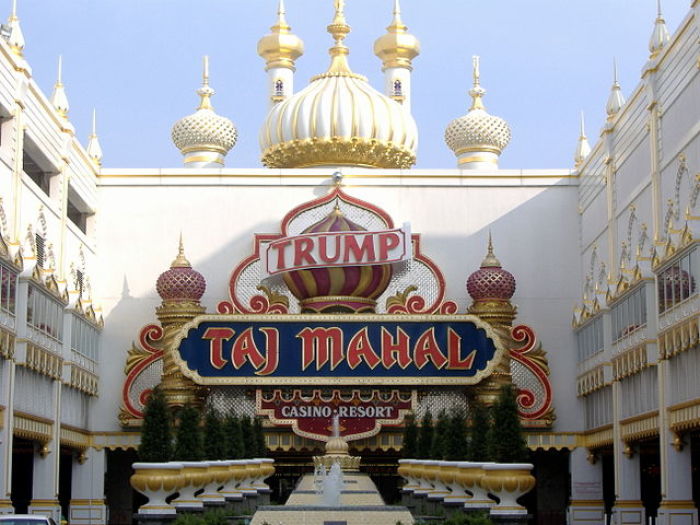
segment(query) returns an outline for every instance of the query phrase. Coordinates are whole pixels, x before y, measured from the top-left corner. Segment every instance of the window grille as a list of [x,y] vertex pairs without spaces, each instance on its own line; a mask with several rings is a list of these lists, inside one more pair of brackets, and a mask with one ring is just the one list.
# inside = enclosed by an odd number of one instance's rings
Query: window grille
[[13,315],[15,314],[17,280],[17,273],[5,265],[0,263],[0,310],[6,313]]
[[576,333],[578,356],[578,362],[582,362],[603,350],[604,350],[604,342],[603,321],[602,317],[598,317],[582,328]]
[[99,337],[99,333],[98,329],[87,321],[73,314],[71,321],[71,349],[94,361],[98,360]]
[[659,272],[657,279],[658,305],[659,313],[663,313],[688,299],[697,293],[698,256],[697,248],[695,248],[681,257],[675,263]]
[[27,323],[36,330],[53,339],[60,342],[62,340],[63,320],[64,306],[30,283],[28,291],[27,312]]
[[39,234],[35,234],[36,255],[37,265],[39,268],[43,268],[45,264],[45,256],[46,258],[45,249],[45,241],[43,237]]
[[646,325],[647,321],[647,315],[645,291],[645,286],[640,286],[639,288],[614,306],[611,311],[612,323],[613,340],[617,341],[631,334]]

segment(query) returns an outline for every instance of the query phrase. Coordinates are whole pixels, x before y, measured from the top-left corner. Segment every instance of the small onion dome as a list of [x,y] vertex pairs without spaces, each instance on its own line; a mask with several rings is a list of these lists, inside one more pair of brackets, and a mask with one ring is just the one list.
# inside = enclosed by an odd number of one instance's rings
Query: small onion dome
[[511,137],[511,129],[507,122],[503,119],[486,112],[482,99],[486,92],[480,85],[479,56],[474,56],[473,61],[473,87],[469,93],[473,100],[471,108],[467,114],[452,121],[445,130],[445,140],[449,148],[454,152],[458,159],[458,167],[465,169],[496,169],[498,164],[498,158],[510,141]]
[[501,262],[494,256],[491,236],[489,236],[488,252],[480,267],[480,269],[470,275],[467,282],[467,291],[474,301],[496,300],[501,301],[508,301],[514,294],[516,287],[516,283],[515,279],[511,273],[501,267]]
[[[303,312],[334,313],[373,312],[377,299],[387,288],[393,273],[391,264],[377,265],[314,268],[287,272],[282,276],[291,293],[300,301]],[[348,219],[337,206],[332,212],[320,221],[306,229],[303,233],[366,231],[364,228]],[[328,247],[329,258],[340,258],[339,245]]]
[[257,52],[266,62],[266,70],[278,67],[284,67],[294,70],[294,61],[304,53],[304,45],[302,40],[297,36],[290,32],[291,28],[288,24],[285,17],[285,9],[283,0],[280,0],[278,10],[278,19],[276,24],[271,27],[271,33],[261,38],[258,43],[257,48]]
[[184,162],[186,166],[195,168],[220,167],[224,166],[224,157],[237,142],[237,130],[232,121],[215,113],[211,104],[210,98],[216,93],[209,85],[208,57],[204,57],[204,64],[203,85],[197,91],[201,99],[200,104],[196,112],[177,121],[173,126],[171,135],[174,143],[184,156]]
[[336,42],[330,50],[331,64],[327,72],[313,77],[307,87],[272,107],[261,130],[259,137],[263,164],[270,168],[289,168],[331,166],[354,166],[378,168],[408,168],[415,163],[417,143],[417,128],[413,117],[397,102],[371,87],[366,78],[351,71],[347,61],[349,50],[342,42],[351,29],[345,20],[341,2],[337,1],[334,21],[327,27]]
[[394,6],[392,23],[387,28],[388,32],[377,39],[374,45],[374,54],[383,61],[383,70],[398,67],[411,69],[411,62],[420,52],[420,42],[415,36],[407,32],[407,26],[401,21],[399,0],[395,0]]
[[190,263],[185,257],[182,239],[180,239],[179,249],[177,257],[171,264],[170,269],[162,273],[157,279],[156,288],[159,295],[163,301],[174,302],[199,302],[205,291],[206,287],[206,282],[204,278],[200,273],[193,269]]

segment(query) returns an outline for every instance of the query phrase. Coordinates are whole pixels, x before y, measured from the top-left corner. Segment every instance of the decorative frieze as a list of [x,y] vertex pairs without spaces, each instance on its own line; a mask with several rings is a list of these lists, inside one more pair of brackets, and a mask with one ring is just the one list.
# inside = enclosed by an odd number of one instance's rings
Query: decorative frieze
[[693,399],[695,400],[673,406],[668,408],[669,416],[669,428],[675,432],[683,432],[700,428],[700,399]]
[[700,314],[697,313],[691,317],[682,320],[661,332],[658,337],[659,351],[662,359],[667,359],[681,352],[687,351],[697,345],[700,337],[699,323],[700,319]]
[[659,418],[658,411],[653,412],[625,420],[620,422],[622,439],[627,442],[631,442],[656,436],[659,434]]
[[0,357],[7,359],[11,359],[14,357],[15,343],[15,335],[8,330],[4,329],[0,326]]
[[647,359],[646,344],[641,344],[613,358],[612,363],[613,377],[615,381],[630,376],[639,372],[648,366]]
[[546,450],[562,450],[566,449],[570,450],[583,445],[585,436],[574,432],[547,432],[545,433],[527,433],[526,436],[528,449],[535,451],[539,449]]
[[577,381],[577,396],[579,397],[587,395],[606,386],[604,375],[604,366],[600,365],[594,369],[578,376]]
[[54,379],[61,379],[62,373],[63,359],[58,355],[31,343],[27,341],[27,350],[25,363],[19,363],[40,374],[45,375]]
[[24,439],[37,441],[43,443],[48,443],[51,439],[53,426],[53,422],[49,420],[28,414],[15,411],[13,417],[13,434]]
[[608,446],[612,446],[614,440],[613,427],[612,425],[606,425],[606,426],[591,430],[585,433],[581,436],[582,440],[582,445],[589,449],[596,449]]
[[60,431],[60,444],[77,449],[84,450],[90,447],[92,440],[89,432],[65,426],[62,425]]
[[88,371],[74,363],[69,363],[68,365],[70,370],[68,384],[72,387],[91,396],[95,396],[98,394],[99,386],[99,377],[93,373]]

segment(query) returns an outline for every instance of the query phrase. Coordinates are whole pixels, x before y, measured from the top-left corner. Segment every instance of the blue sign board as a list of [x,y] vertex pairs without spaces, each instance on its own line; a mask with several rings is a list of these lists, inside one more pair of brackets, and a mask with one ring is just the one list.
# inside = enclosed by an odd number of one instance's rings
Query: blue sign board
[[232,384],[271,385],[307,383],[311,385],[346,384],[474,384],[490,373],[501,357],[502,349],[497,336],[487,323],[468,315],[421,316],[407,315],[271,315],[259,316],[228,315],[205,315],[184,326],[179,341],[178,360],[184,374],[200,384]]

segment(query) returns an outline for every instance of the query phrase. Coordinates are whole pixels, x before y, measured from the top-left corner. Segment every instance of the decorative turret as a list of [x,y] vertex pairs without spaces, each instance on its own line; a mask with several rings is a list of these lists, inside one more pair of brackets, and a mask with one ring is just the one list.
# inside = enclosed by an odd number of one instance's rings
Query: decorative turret
[[2,28],[4,36],[13,53],[20,57],[23,57],[23,51],[25,44],[23,33],[21,29],[19,19],[17,16],[17,1],[13,0],[11,16],[10,14],[7,24]]
[[62,55],[59,55],[58,60],[57,80],[54,86],[54,89],[50,99],[51,103],[59,115],[66,120],[68,119],[68,113],[70,108],[64,86],[62,82]]
[[100,167],[102,163],[103,152],[99,142],[98,136],[96,130],[96,111],[97,110],[93,109],[92,122],[92,131],[89,137],[87,146],[86,150],[89,157],[94,162],[96,166]]
[[385,75],[385,91],[386,95],[401,103],[410,111],[412,61],[420,52],[420,43],[418,39],[407,31],[407,26],[402,22],[399,0],[394,0],[393,19],[391,23],[387,28],[388,32],[376,40],[374,46],[374,54],[381,59],[383,65],[382,70]]
[[295,60],[304,53],[304,45],[302,40],[291,32],[291,28],[286,21],[285,14],[284,0],[279,0],[277,23],[271,27],[271,33],[260,39],[257,48],[257,52],[266,62],[266,70],[268,74],[269,98],[271,106],[286,99],[293,94],[293,82],[295,67]]
[[670,35],[668,30],[661,9],[661,0],[657,0],[657,17],[655,21],[654,28],[649,43],[649,50],[652,58],[656,58],[660,52],[669,41],[670,39]]
[[467,289],[469,294],[475,302],[484,301],[509,301],[515,292],[516,286],[516,281],[512,274],[506,270],[502,268],[500,261],[494,255],[492,240],[490,233],[487,254],[481,264],[480,269],[470,275],[467,282]]
[[196,91],[200,97],[200,104],[195,113],[179,120],[172,127],[172,139],[176,147],[183,153],[185,166],[193,168],[219,168],[224,166],[224,158],[237,142],[237,130],[232,121],[215,113],[211,104],[211,97],[216,93],[209,85],[209,59],[205,55],[204,60],[202,87]]
[[613,70],[614,76],[610,94],[606,106],[606,110],[609,121],[613,119],[625,104],[625,99],[621,91],[621,88],[618,79],[617,65],[614,59],[613,66]]
[[504,119],[488,114],[485,109],[482,98],[486,93],[480,84],[479,56],[473,56],[473,88],[468,92],[472,98],[472,104],[469,111],[466,115],[452,121],[448,126],[445,132],[445,140],[447,144],[457,157],[459,169],[497,169],[499,156],[511,140],[511,131],[509,125]]
[[584,117],[583,112],[581,112],[580,125],[580,132],[575,153],[574,155],[575,167],[578,169],[583,163],[587,157],[590,153],[591,149],[585,132],[585,128]]
[[[391,264],[380,264],[376,265],[316,268],[293,271],[283,274],[284,281],[293,295],[299,300],[303,313],[363,313],[374,312],[376,300],[388,287],[393,272]],[[330,214],[306,229],[303,233],[366,231],[363,227],[349,220],[337,206]]]
[[327,71],[312,78],[307,87],[272,107],[260,132],[260,142],[263,164],[271,168],[328,167],[351,166],[382,168],[410,168],[415,162],[415,150],[417,146],[417,128],[412,116],[400,104],[372,88],[365,77],[352,72],[346,60],[350,50],[343,42],[351,29],[345,18],[343,0],[335,0],[335,17],[327,29],[336,43],[330,48],[331,64]]
[[162,305],[155,310],[164,332],[162,340],[163,356],[163,368],[160,387],[164,393],[169,406],[178,407],[201,403],[200,389],[190,380],[184,377],[175,361],[174,356],[177,351],[174,341],[181,327],[186,323],[206,311],[199,302],[206,288],[205,278],[193,268],[185,256],[182,236],[180,236],[178,254],[168,270],[159,276],[156,283],[156,289],[162,300]]

